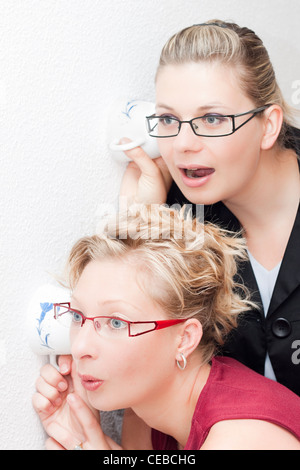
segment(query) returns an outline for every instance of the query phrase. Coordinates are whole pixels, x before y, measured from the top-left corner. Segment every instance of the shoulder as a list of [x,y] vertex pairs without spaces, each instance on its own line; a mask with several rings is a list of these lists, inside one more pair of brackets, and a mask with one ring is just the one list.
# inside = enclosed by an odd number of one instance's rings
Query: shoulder
[[[226,399],[231,400],[232,396],[240,395],[240,400],[244,395],[246,404],[252,395],[254,399],[249,402],[251,407],[260,403],[264,404],[264,409],[268,409],[272,403],[272,406],[282,404],[283,400],[287,402],[289,406],[293,405],[297,406],[297,413],[300,413],[300,404],[299,397],[290,390],[279,383],[269,379],[260,374],[238,361],[230,357],[218,356],[213,359],[214,383],[214,388],[216,384],[226,392]],[[269,399],[267,404],[265,399],[266,393]],[[238,408],[238,403],[234,405]]]
[[[280,384],[264,377],[231,358],[215,358],[212,365],[212,375],[206,388],[206,393],[199,402],[199,415],[199,419],[205,435],[218,439],[218,444],[221,436],[220,446],[233,445],[247,445],[248,434],[253,437],[253,441],[249,441],[250,446],[259,445],[259,441],[264,437],[264,433],[270,433],[275,439],[278,434],[281,440],[283,433],[291,437],[293,432],[299,439],[300,435],[300,401],[298,396]],[[263,445],[269,444],[263,440]]]
[[300,450],[300,443],[298,439],[288,431],[281,427],[266,421],[251,419],[239,419],[222,421],[215,424],[211,429],[201,449],[202,450]]

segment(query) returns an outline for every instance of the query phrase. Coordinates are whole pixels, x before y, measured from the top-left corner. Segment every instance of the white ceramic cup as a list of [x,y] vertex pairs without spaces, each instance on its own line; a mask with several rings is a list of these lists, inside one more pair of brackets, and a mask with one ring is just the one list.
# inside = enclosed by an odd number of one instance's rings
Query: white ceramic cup
[[[109,147],[115,160],[128,163],[129,159],[123,152],[141,146],[150,158],[156,158],[160,156],[156,138],[149,136],[146,125],[146,117],[155,113],[155,107],[154,103],[138,100],[128,100],[120,99],[113,104],[108,114],[108,137]],[[125,137],[132,141],[125,144],[119,144],[120,140]]]
[[49,284],[45,284],[36,290],[29,303],[27,311],[27,328],[29,344],[34,353],[38,355],[48,355],[52,364],[56,365],[56,355],[71,354],[69,335],[69,330],[60,324],[54,317],[53,303],[68,302],[70,297],[70,290]]

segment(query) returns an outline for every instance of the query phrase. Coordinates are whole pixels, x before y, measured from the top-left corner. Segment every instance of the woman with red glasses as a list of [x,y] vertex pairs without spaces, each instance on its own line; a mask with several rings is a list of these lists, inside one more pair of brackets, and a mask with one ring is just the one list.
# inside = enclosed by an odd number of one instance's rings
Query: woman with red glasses
[[248,300],[244,287],[233,280],[237,270],[237,264],[245,259],[244,241],[212,225],[204,225],[180,211],[157,205],[134,207],[116,220],[116,224],[110,223],[103,234],[82,239],[73,247],[69,259],[69,281],[72,294],[70,303],[54,304],[55,318],[70,329],[71,350],[73,358],[72,377],[64,377],[51,365],[44,366],[37,382],[33,403],[50,438],[47,443],[47,449],[117,450],[122,448],[103,432],[97,410],[108,411],[123,409],[132,410],[124,424],[123,449],[191,450],[208,449],[300,449],[300,398],[283,386],[258,374],[231,358],[217,357],[218,350],[235,326],[241,313],[256,307]]
[[149,134],[158,141],[162,159],[150,160],[141,148],[132,150],[127,153],[134,162],[129,164],[124,176],[121,195],[131,202],[182,204],[190,203],[204,205],[205,219],[235,232],[243,231],[247,244],[249,259],[238,274],[252,294],[252,298],[261,308],[249,311],[242,323],[224,346],[222,354],[235,358],[254,370],[283,384],[300,396],[300,213],[299,209],[300,183],[299,173],[300,131],[293,126],[292,111],[282,97],[269,56],[262,42],[253,31],[235,24],[215,20],[187,28],[174,35],[163,48],[156,76],[156,114],[147,117]]

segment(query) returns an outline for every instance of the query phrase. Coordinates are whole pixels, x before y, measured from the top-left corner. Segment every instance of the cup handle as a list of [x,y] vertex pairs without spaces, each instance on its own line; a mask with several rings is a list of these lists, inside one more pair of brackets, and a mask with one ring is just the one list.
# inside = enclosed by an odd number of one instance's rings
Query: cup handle
[[114,151],[125,151],[130,150],[137,147],[141,146],[145,141],[144,139],[140,139],[132,142],[129,142],[125,144],[118,144],[117,141],[113,141],[109,146],[110,149]]

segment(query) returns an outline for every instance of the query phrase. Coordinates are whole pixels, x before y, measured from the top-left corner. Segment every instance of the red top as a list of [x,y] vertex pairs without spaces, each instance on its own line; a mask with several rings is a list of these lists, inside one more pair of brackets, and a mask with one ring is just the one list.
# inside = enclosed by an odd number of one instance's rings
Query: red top
[[[278,383],[264,377],[231,358],[225,357],[217,357],[212,360],[212,365],[209,377],[199,397],[193,417],[189,436],[184,450],[200,450],[212,426],[219,421],[237,419],[256,419],[271,422],[288,430],[300,440],[300,398],[290,390]],[[177,450],[177,444],[175,439],[158,431],[152,429],[152,441],[154,450]]]

